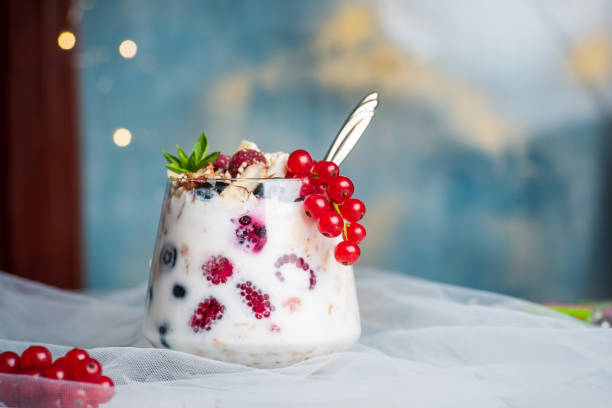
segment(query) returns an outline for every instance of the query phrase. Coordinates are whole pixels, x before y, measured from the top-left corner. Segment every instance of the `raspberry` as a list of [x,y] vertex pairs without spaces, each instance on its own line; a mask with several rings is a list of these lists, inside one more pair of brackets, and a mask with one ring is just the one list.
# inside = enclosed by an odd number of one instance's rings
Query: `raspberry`
[[309,264],[301,257],[299,257],[295,254],[287,254],[278,258],[275,263],[277,270],[275,274],[282,283],[285,279],[283,275],[279,269],[286,264],[293,264],[300,270],[309,271],[309,285],[308,289],[311,290],[315,288],[316,282],[316,276],[314,270],[310,268]]
[[366,208],[364,204],[361,200],[354,198],[348,198],[343,204],[339,206],[340,213],[341,213],[344,219],[350,222],[356,222],[362,219],[366,211]]
[[232,177],[235,177],[243,171],[247,167],[255,163],[261,163],[265,165],[267,161],[265,157],[262,153],[252,149],[244,149],[235,153],[232,157],[228,165],[228,169]]
[[42,346],[31,346],[22,353],[20,360],[20,366],[22,370],[31,368],[42,369],[49,367],[52,363],[52,358],[51,354],[47,348]]
[[229,155],[221,154],[220,154],[218,158],[216,160],[213,165],[215,170],[223,170],[223,171],[227,170],[228,166],[230,162],[231,158]]
[[243,299],[243,302],[249,306],[257,319],[266,318],[270,317],[271,312],[276,308],[270,304],[269,295],[264,293],[249,281],[245,283],[237,284],[237,287],[240,291],[240,295]]
[[215,285],[222,283],[226,283],[229,277],[231,277],[233,273],[233,266],[231,262],[225,257],[221,256],[212,256],[206,263],[202,265],[202,270],[204,271],[204,275],[208,281]]
[[261,251],[267,242],[267,233],[265,225],[252,217],[248,215],[243,215],[237,220],[232,220],[238,224],[235,233],[238,244],[242,245],[245,251],[250,251],[254,253],[257,253]]
[[211,297],[204,299],[198,306],[191,317],[190,324],[194,332],[210,331],[212,326],[216,321],[221,319],[225,310],[225,306],[220,303],[217,299],[211,296]]
[[20,359],[18,354],[13,352],[7,351],[0,354],[0,373],[17,373],[19,370],[19,363]]

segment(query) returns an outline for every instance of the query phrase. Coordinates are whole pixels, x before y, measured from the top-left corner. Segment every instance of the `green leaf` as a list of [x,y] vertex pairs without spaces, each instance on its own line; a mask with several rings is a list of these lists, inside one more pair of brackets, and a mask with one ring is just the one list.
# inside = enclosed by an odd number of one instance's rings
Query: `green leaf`
[[198,162],[207,154],[208,150],[208,142],[206,136],[204,132],[203,131],[200,137],[196,142],[194,146],[193,151]]
[[188,172],[188,171],[176,164],[172,163],[165,165],[165,167],[172,171],[176,173],[184,173]]
[[202,163],[205,164],[210,163],[214,163],[220,155],[220,152],[214,152],[202,159]]
[[167,161],[174,164],[180,165],[180,162],[178,158],[170,154],[165,151],[163,151],[163,154]]
[[186,153],[182,150],[180,146],[177,145],[176,147],[179,155],[181,168],[182,167],[186,169],[188,168],[189,158]]

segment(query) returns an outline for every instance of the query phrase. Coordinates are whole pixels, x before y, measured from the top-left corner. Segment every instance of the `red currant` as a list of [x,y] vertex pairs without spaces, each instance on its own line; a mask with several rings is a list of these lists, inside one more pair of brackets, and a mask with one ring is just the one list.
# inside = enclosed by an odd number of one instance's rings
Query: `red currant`
[[300,196],[303,197],[307,197],[308,195],[313,193],[316,186],[316,182],[313,178],[309,176],[304,176],[306,177],[302,177],[302,184],[300,190]]
[[330,210],[320,215],[320,216],[317,222],[317,226],[319,230],[324,236],[329,237],[335,237],[341,234],[343,229],[344,224],[343,220],[340,215],[335,212]]
[[97,380],[92,383],[98,386],[92,387],[90,391],[91,395],[90,396],[91,401],[95,403],[102,404],[107,402],[111,399],[113,395],[113,391],[114,383],[108,376],[102,376]]
[[338,262],[347,265],[351,265],[355,263],[359,259],[360,255],[360,251],[359,246],[351,242],[345,241],[341,241],[336,247],[334,252],[335,258]]
[[358,223],[354,222],[347,226],[347,241],[357,244],[365,239],[366,235],[366,231],[364,227]]
[[52,366],[55,367],[65,367],[66,362],[66,358],[64,357],[59,357],[53,362]]
[[[68,376],[66,370],[61,367],[52,366],[44,370],[43,374],[45,378],[52,380],[68,380]],[[54,394],[58,393],[61,389],[63,385],[62,383],[58,383],[58,381],[44,381],[43,386],[49,394]]]
[[66,353],[65,357],[64,366],[67,370],[69,375],[72,376],[80,362],[89,358],[89,354],[83,349],[75,348]]
[[365,205],[361,200],[354,198],[348,198],[339,208],[341,215],[342,213],[343,218],[350,222],[356,222],[362,219],[366,211]]
[[335,177],[339,175],[339,168],[334,162],[322,160],[315,163],[312,170],[315,176],[322,180],[326,180]]
[[329,202],[325,196],[320,194],[312,194],[305,199],[304,204],[304,211],[307,216],[312,218],[317,219],[323,214],[330,210]]
[[350,198],[354,192],[354,188],[353,184],[350,179],[344,176],[337,176],[327,181],[327,193],[330,198],[335,202],[339,204]]
[[315,185],[312,192],[316,194],[327,195],[327,186],[324,182],[315,179]]
[[0,354],[0,373],[17,373],[20,368],[19,360],[20,361],[19,355],[11,351],[7,351]]
[[87,390],[81,386],[73,386],[68,389],[66,393],[62,396],[61,407],[72,408],[85,408],[88,402],[89,398]]
[[102,368],[99,362],[92,358],[87,358],[87,359],[80,361],[75,370],[72,374],[72,378],[77,381],[86,382],[91,382],[95,381],[100,378],[102,372]]
[[313,159],[307,151],[303,150],[296,150],[291,153],[288,159],[287,166],[288,170],[292,173],[298,175],[308,175],[313,167]]
[[52,360],[52,355],[46,347],[40,346],[29,346],[22,354],[20,358],[20,366],[22,370],[31,368],[42,369],[46,368],[51,366]]

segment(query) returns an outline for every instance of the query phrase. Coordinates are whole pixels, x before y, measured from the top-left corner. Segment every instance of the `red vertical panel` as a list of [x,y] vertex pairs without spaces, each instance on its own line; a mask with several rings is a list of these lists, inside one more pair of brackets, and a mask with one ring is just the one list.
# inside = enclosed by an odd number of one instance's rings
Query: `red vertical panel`
[[6,142],[10,159],[5,165],[8,177],[4,206],[3,223],[8,225],[0,242],[10,241],[9,262],[3,261],[3,267],[18,275],[66,288],[79,288],[82,281],[79,149],[77,125],[75,50],[63,51],[57,46],[57,38],[60,32],[67,29],[75,31],[68,23],[69,1],[31,1],[9,0],[5,5],[3,20],[7,21],[4,52],[8,55],[6,71],[8,79],[3,97],[8,108]]

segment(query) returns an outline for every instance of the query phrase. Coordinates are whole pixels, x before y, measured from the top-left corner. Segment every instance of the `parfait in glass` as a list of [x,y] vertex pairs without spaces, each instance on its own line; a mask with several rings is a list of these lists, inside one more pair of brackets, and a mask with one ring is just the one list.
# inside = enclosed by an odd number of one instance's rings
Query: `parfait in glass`
[[[343,241],[343,236],[329,237],[320,234],[317,223],[304,212],[304,182],[302,178],[286,178],[288,153],[258,154],[255,160],[247,159],[239,164],[227,157],[215,157],[214,165],[209,165],[207,177],[196,174],[185,174],[168,177],[151,269],[144,333],[154,345],[192,353],[209,358],[258,367],[281,367],[320,355],[344,350],[356,341],[360,334],[360,321],[352,266],[336,261],[336,246]],[[239,148],[239,152],[256,149]]]

